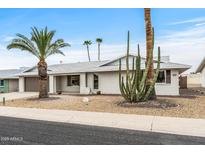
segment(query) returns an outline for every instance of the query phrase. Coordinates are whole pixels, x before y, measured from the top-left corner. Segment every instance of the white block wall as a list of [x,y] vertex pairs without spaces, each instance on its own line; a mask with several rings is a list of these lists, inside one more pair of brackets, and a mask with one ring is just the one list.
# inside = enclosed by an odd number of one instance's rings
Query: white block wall
[[[89,73],[88,76],[88,86],[92,89],[90,90],[94,93],[99,90],[103,94],[120,94],[119,83],[119,74],[116,72],[105,72],[101,73],[94,73],[99,76],[99,89],[97,90],[96,91],[93,87],[93,73]],[[179,78],[178,76],[179,74],[177,70],[172,70],[171,73],[171,84],[161,83],[157,83],[155,87],[156,89],[156,94],[159,95],[179,95]],[[123,76],[125,76],[125,73],[123,73]]]
[[99,79],[99,89],[94,89],[93,80],[94,80],[93,77],[93,73],[89,73],[88,76],[88,85],[91,89],[91,91],[95,93],[97,91],[101,91],[102,94],[120,94],[119,83],[119,76],[117,72],[106,72],[102,73],[96,73],[94,74],[98,75]]
[[61,79],[61,87],[62,91],[68,92],[79,93],[80,91],[80,86],[67,86],[67,76],[62,76]]
[[202,75],[200,74],[190,74],[188,75],[187,76],[187,88],[199,87],[203,86],[201,85],[202,83]]
[[176,70],[171,70],[171,84],[161,83],[156,83],[155,88],[157,96],[158,95],[179,95],[179,72]]
[[80,76],[80,94],[90,94],[90,92],[91,92],[89,87],[86,87],[86,73],[81,73]]

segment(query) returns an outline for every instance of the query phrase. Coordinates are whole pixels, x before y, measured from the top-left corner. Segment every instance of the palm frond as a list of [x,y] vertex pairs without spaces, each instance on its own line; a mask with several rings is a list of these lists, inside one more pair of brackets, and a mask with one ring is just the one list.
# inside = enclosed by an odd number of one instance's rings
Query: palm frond
[[85,41],[84,41],[83,45],[91,45],[92,43],[92,41],[91,40],[87,40]]
[[11,43],[6,47],[9,49],[14,49],[14,48],[27,51],[31,53],[40,59],[45,59],[49,56],[55,54],[59,54],[64,55],[62,51],[61,50],[62,48],[70,46],[70,44],[66,43],[65,43],[63,39],[58,39],[52,43],[52,41],[56,31],[53,30],[51,31],[50,32],[46,26],[45,29],[38,30],[36,27],[32,27],[31,38],[32,39],[29,39],[23,35],[21,34],[17,34],[17,38],[13,39]]
[[63,39],[59,39],[57,40],[49,46],[47,51],[46,52],[46,57],[50,56],[51,55],[59,53],[59,54],[64,55],[62,51],[60,49],[64,48],[65,47],[70,47],[70,44],[69,43],[65,43]]
[[102,43],[103,41],[103,39],[101,38],[96,38],[96,42],[98,43]]
[[19,49],[23,51],[27,51],[34,55],[38,58],[39,58],[39,54],[34,45],[28,38],[23,35],[19,34],[17,34],[18,38],[12,40],[12,41],[7,47],[8,50],[16,48],[17,49]]

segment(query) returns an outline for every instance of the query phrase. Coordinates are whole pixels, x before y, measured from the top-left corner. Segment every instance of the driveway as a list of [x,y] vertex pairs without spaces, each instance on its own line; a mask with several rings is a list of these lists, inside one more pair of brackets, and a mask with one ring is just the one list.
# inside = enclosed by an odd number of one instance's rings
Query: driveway
[[12,92],[10,93],[1,93],[0,96],[0,102],[4,101],[3,100],[4,97],[6,101],[18,99],[27,98],[31,97],[38,96],[38,93],[36,92]]

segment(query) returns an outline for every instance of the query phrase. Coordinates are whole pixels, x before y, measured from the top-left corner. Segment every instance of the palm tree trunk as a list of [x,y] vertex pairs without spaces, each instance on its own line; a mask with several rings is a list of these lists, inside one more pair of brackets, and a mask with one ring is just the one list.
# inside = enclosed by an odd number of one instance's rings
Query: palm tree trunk
[[47,69],[47,65],[45,61],[46,60],[40,60],[38,64],[38,68],[39,82],[39,98],[48,98],[48,80]]
[[[152,44],[153,39],[152,26],[151,21],[150,8],[145,8],[144,11],[145,15],[144,13],[145,18],[146,30],[146,64],[148,61],[150,55],[152,60],[153,58],[153,42]],[[147,86],[146,86],[148,89],[154,77],[154,71],[153,62],[152,62],[148,71],[148,73]],[[153,92],[151,92],[151,94],[149,98],[150,99],[156,99],[155,88],[153,88]]]
[[87,47],[88,59],[90,63],[90,55],[89,50],[89,46],[87,44]]
[[100,61],[100,43],[98,43],[98,61]]

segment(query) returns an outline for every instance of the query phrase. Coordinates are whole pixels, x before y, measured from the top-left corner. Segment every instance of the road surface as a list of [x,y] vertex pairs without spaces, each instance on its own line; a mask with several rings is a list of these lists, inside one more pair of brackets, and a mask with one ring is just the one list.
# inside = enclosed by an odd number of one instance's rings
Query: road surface
[[7,117],[0,117],[0,144],[20,144],[20,145],[24,144],[35,145],[33,144],[50,145],[56,145],[60,144],[65,145],[69,144],[74,145],[102,145],[100,144],[107,145],[132,145],[169,144],[175,144],[173,145],[182,144],[205,144],[205,138],[189,136],[176,135],[151,132],[138,131],[103,127],[74,124],[63,123],[51,122],[34,120],[13,118]]

